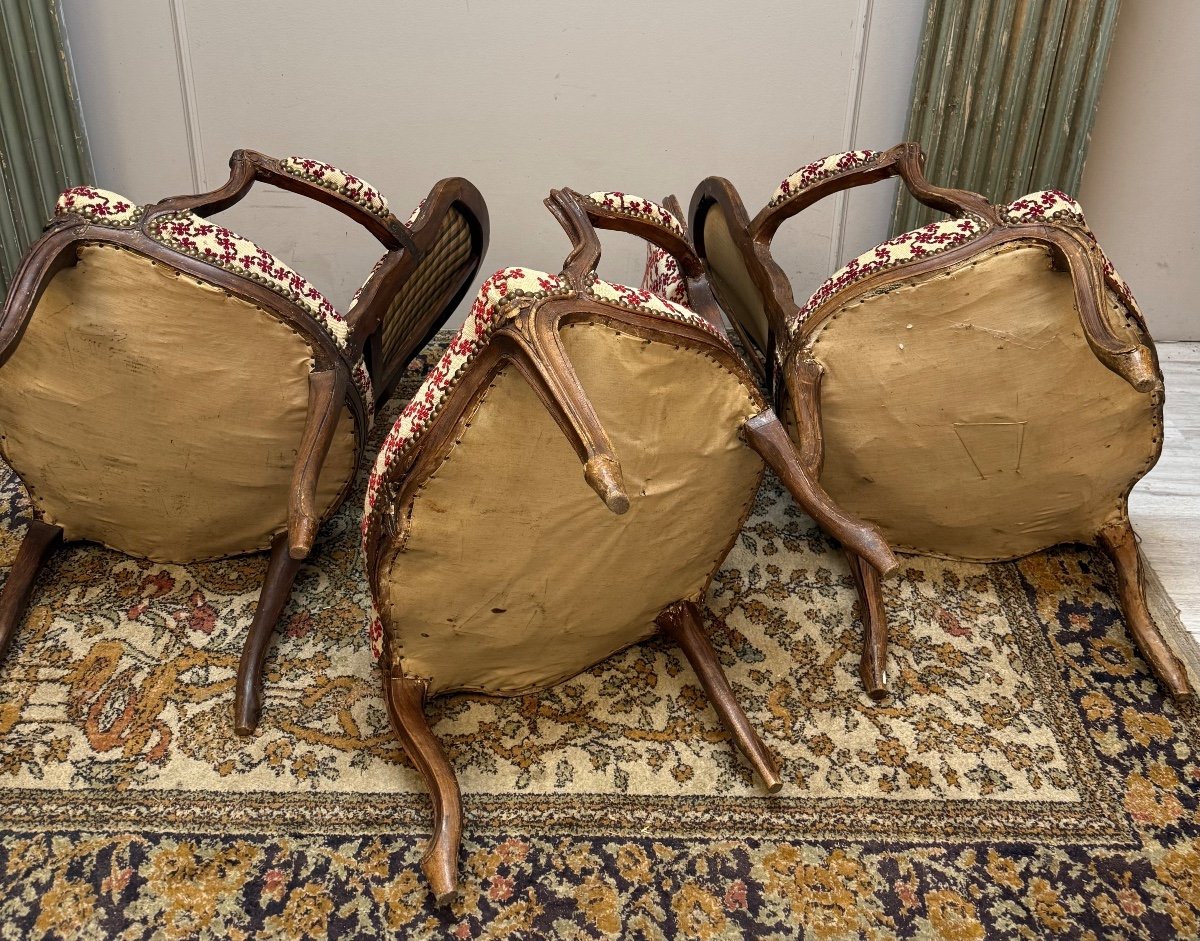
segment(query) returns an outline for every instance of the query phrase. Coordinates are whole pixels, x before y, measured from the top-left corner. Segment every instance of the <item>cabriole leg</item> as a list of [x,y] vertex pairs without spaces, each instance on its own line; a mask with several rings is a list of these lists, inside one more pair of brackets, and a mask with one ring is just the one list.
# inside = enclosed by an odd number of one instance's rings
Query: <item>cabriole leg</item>
[[448,904],[457,893],[457,867],[462,831],[462,811],[460,794],[455,774],[430,727],[424,713],[426,686],[423,681],[404,676],[397,670],[384,673],[384,690],[388,711],[393,727],[409,758],[423,776],[430,793],[433,809],[433,827],[430,842],[420,864],[438,904]]
[[773,756],[763,743],[738,702],[720,665],[716,654],[702,628],[700,615],[693,602],[683,601],[670,606],[659,615],[656,622],[662,631],[672,638],[682,650],[695,671],[706,694],[738,748],[754,767],[768,792],[773,793],[780,789],[782,782],[778,766]]
[[0,661],[2,661],[31,596],[37,575],[49,557],[62,543],[63,530],[59,527],[36,519],[30,521],[16,558],[0,595]]
[[249,736],[255,731],[261,716],[263,692],[262,668],[265,655],[275,631],[279,617],[290,596],[295,578],[302,562],[290,556],[288,535],[285,531],[274,538],[266,576],[243,649],[236,680],[234,711],[234,727],[238,735]]
[[1173,653],[1154,622],[1146,602],[1143,568],[1135,534],[1127,518],[1108,525],[1099,532],[1099,542],[1112,561],[1117,573],[1119,599],[1127,627],[1141,653],[1169,694],[1178,701],[1192,699],[1195,694],[1182,661]]
[[888,625],[883,603],[881,580],[875,568],[852,552],[845,552],[858,593],[860,616],[863,626],[863,637],[859,673],[866,692],[872,700],[879,701],[888,695],[886,670],[888,643]]

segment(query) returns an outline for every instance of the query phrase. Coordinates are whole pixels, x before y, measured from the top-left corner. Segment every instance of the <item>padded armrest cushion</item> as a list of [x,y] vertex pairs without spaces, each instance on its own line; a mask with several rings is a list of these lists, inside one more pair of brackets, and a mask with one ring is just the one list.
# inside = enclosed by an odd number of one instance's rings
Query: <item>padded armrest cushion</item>
[[877,160],[883,152],[868,150],[861,150],[835,154],[801,167],[782,181],[774,193],[768,205],[775,206],[795,197],[808,188],[824,180],[848,171],[868,166]]
[[588,193],[584,198],[608,211],[637,218],[655,223],[667,229],[680,238],[686,239],[686,229],[682,222],[671,212],[653,201],[629,194],[614,191]]
[[54,209],[55,216],[76,214],[95,222],[116,227],[131,227],[141,218],[143,209],[130,200],[113,192],[89,186],[78,186],[66,190],[58,196]]
[[310,158],[293,156],[280,160],[280,166],[285,172],[337,193],[385,220],[391,215],[387,200],[377,189],[363,179],[329,164]]

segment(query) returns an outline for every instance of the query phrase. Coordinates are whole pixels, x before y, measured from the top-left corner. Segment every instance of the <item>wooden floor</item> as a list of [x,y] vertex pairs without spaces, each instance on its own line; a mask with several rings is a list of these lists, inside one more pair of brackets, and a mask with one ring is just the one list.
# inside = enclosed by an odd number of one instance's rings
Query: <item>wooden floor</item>
[[1163,343],[1158,346],[1166,387],[1164,450],[1158,464],[1135,488],[1130,499],[1130,513],[1135,529],[1141,537],[1143,550],[1173,601],[1180,608],[1183,623],[1195,637],[1200,638],[1200,577],[1196,563],[1200,556],[1200,343]]

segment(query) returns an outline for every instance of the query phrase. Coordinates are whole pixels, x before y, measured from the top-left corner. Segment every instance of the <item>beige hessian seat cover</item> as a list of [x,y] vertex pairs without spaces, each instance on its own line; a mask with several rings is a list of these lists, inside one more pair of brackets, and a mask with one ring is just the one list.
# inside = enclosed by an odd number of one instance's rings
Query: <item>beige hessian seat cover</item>
[[[614,516],[584,481],[579,458],[525,378],[513,366],[502,367],[475,400],[447,455],[421,484],[411,504],[395,510],[403,529],[381,553],[374,646],[377,652],[384,629],[406,675],[427,679],[429,695],[458,688],[513,695],[550,686],[656,631],[655,617],[679,599],[699,600],[741,526],[761,477],[762,460],[737,437],[741,423],[763,409],[753,390],[705,353],[637,335],[620,325],[584,319],[560,330],[565,351],[620,460],[631,509]],[[461,367],[481,349],[504,296],[517,291],[552,293],[561,285],[557,276],[509,268],[486,282],[470,318],[384,445],[368,497],[368,516],[375,511],[378,484],[390,463],[421,433],[461,375]],[[698,315],[649,294],[598,282],[596,296],[616,290],[644,298],[641,309],[705,325]]]
[[[59,272],[46,290],[19,345],[0,372],[0,421],[3,455],[19,474],[46,522],[62,526],[66,540],[88,539],[158,561],[183,562],[269,548],[272,535],[286,528],[293,467],[307,415],[312,349],[296,330],[248,302],[117,246],[82,246],[78,264]],[[356,453],[354,421],[344,408],[317,491],[323,513],[350,484]]]

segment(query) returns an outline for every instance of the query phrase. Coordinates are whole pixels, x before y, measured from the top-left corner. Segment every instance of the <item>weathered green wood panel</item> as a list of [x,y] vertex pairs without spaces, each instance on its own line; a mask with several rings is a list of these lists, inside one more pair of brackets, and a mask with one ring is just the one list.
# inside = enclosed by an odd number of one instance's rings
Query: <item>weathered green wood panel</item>
[[37,238],[50,213],[58,191],[91,180],[91,169],[80,116],[62,41],[58,8],[54,0],[0,0],[0,197],[0,295],[4,291],[26,247]]
[[[917,62],[907,139],[920,141],[926,154],[926,175],[934,182],[982,192],[994,201],[1010,200],[1036,189],[1057,188],[1070,192],[1078,190],[1120,0],[930,0]],[[942,215],[917,204],[901,187],[893,216],[894,233],[922,225]]]

